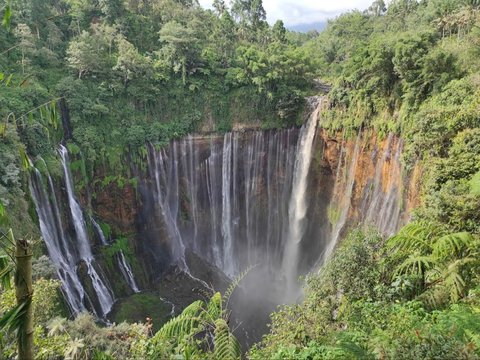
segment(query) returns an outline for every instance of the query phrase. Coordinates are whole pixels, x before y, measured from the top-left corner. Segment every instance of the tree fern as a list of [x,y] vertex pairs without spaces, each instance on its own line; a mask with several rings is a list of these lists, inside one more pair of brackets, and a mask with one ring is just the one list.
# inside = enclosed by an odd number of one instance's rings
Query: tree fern
[[215,360],[241,359],[241,354],[240,345],[235,337],[231,332],[228,326],[227,319],[227,313],[224,308],[224,302],[221,294],[217,292],[211,296],[210,301],[206,302],[200,300],[196,301],[183,310],[181,314],[169,320],[150,340],[147,346],[152,357],[150,358],[177,358],[186,359],[209,358],[211,354]]
[[215,321],[214,344],[214,360],[236,360],[241,358],[241,351],[239,343],[237,339],[233,335],[230,331],[228,325],[224,319],[220,318]]
[[397,234],[388,240],[388,244],[390,248],[395,248],[403,251],[410,252],[416,251],[424,254],[430,252],[432,247],[432,239],[444,233],[442,229],[432,223],[422,222],[413,222],[403,227]]
[[464,296],[464,294],[466,287],[466,280],[462,276],[462,268],[469,263],[470,263],[476,260],[472,258],[464,258],[453,261],[447,265],[445,274],[442,276],[444,280],[445,286],[448,290],[450,294],[450,300],[454,303]]
[[435,259],[429,255],[421,255],[417,254],[413,254],[408,257],[402,264],[398,266],[396,270],[395,275],[396,276],[404,274],[425,276],[426,271],[432,268],[434,263],[435,263]]
[[440,307],[448,302],[449,298],[449,295],[445,287],[440,285],[427,289],[425,292],[418,296],[418,300],[422,301],[426,305],[430,308],[434,309]]
[[445,258],[450,257],[453,255],[460,256],[467,251],[471,249],[474,241],[474,237],[470,233],[466,232],[460,232],[458,233],[448,234],[441,237],[436,240],[433,246],[433,255],[439,258]]

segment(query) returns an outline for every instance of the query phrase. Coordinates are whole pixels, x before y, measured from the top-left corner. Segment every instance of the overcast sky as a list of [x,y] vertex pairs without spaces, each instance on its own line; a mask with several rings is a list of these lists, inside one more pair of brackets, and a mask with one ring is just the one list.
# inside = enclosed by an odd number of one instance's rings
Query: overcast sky
[[[333,17],[345,11],[355,9],[364,10],[369,7],[373,0],[285,0],[263,0],[264,7],[267,13],[267,18],[270,24],[281,18],[287,26],[302,24],[308,24],[325,20]],[[211,6],[213,0],[199,0],[202,6],[207,7]]]

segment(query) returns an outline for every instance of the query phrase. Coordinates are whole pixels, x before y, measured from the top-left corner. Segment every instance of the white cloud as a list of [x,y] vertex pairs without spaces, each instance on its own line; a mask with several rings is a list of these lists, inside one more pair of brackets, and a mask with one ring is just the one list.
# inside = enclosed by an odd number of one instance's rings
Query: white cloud
[[[282,19],[286,25],[290,25],[306,24],[325,20],[336,16],[345,11],[356,9],[363,10],[369,7],[373,0],[316,0],[263,0],[264,7],[267,13],[267,18],[270,23],[274,23],[277,19]],[[200,4],[205,7],[210,7],[213,0],[200,0]]]

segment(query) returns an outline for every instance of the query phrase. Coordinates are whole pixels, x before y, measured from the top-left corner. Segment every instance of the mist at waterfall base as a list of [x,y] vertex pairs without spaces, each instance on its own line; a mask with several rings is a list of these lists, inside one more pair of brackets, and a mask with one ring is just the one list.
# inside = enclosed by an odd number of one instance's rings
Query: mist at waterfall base
[[[278,305],[294,303],[302,298],[300,276],[320,267],[331,254],[347,228],[357,223],[373,223],[386,235],[393,233],[403,220],[400,154],[403,144],[391,136],[383,143],[372,145],[369,137],[361,132],[353,141],[331,141],[317,130],[322,103],[319,97],[309,99],[310,111],[303,127],[278,130],[231,132],[221,135],[197,135],[174,141],[160,149],[148,144],[146,166],[139,169],[132,163],[132,170],[138,181],[135,208],[133,251],[141,266],[135,274],[122,251],[114,256],[114,267],[131,293],[160,290],[159,300],[169,304],[177,313],[190,302],[212,290],[225,291],[229,282],[245,270],[250,269],[230,299],[229,307],[232,311],[232,325],[244,345],[251,345],[265,333],[270,314]],[[42,177],[36,170],[31,177],[31,192],[39,217],[42,234],[62,284],[62,289],[73,314],[89,310],[104,319],[118,298],[127,294],[115,294],[97,258],[99,247],[111,246],[93,217],[85,216],[74,194],[67,150],[60,148],[64,184],[55,184],[48,174]],[[93,205],[93,214],[102,214],[102,210]],[[138,284],[135,277],[142,277]]]

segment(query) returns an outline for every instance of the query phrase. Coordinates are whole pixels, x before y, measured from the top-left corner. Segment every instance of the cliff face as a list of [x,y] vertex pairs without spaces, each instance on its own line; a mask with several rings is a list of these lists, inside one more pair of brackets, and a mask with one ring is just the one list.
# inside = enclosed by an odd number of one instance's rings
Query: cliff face
[[[149,149],[147,172],[140,174],[137,190],[130,185],[120,188],[113,183],[98,193],[92,204],[95,213],[118,232],[134,235],[132,245],[141,263],[148,286],[152,285],[169,264],[180,259],[186,247],[229,274],[234,274],[253,263],[267,264],[272,269],[278,269],[282,262],[295,156],[299,129],[275,131],[245,131],[219,135],[199,135],[173,142],[164,150]],[[418,183],[422,170],[416,166],[410,175],[403,173],[400,160],[402,141],[392,135],[380,140],[374,132],[365,132],[347,140],[342,132],[332,135],[319,127],[315,135],[313,157],[308,177],[308,211],[303,225],[305,230],[301,245],[302,262],[299,266],[299,273],[305,272],[320,264],[330,253],[348,229],[358,224],[375,225],[386,235],[392,235],[408,218],[411,210],[419,202]]]

